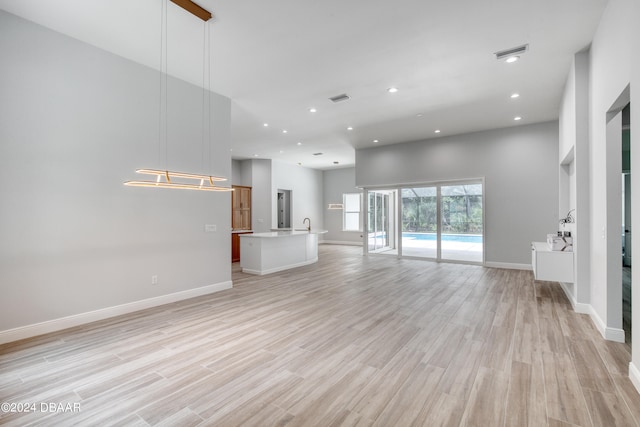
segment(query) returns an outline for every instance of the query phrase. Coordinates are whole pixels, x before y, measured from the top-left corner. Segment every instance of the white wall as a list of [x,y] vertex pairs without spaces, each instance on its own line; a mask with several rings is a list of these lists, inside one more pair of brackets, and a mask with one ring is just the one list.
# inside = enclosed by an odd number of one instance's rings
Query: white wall
[[506,263],[523,265],[531,263],[530,241],[545,241],[547,233],[556,232],[558,225],[558,122],[548,122],[435,139],[425,141],[356,150],[356,184],[360,187],[368,187],[485,177],[485,259],[487,263]]
[[355,186],[355,168],[341,168],[343,169],[328,170],[324,171],[323,177],[324,187],[324,223],[328,233],[324,235],[324,240],[332,243],[363,244],[363,232],[342,231],[343,225],[343,210],[329,210],[327,208],[330,203],[343,203],[343,194],[348,193],[362,193],[362,191]]
[[[230,223],[230,193],[210,193],[125,187],[122,182],[136,178],[134,170],[141,167],[163,167],[158,160],[159,73],[129,61],[0,11],[0,192],[2,199],[0,210],[0,333],[66,317],[218,284],[230,285],[230,233],[204,233],[204,224],[217,224],[219,231]],[[169,105],[180,105],[184,108],[169,108],[168,168],[200,172],[203,162],[201,139],[201,114],[190,114],[202,105],[202,89],[171,78],[168,83]],[[230,100],[213,93],[213,173],[230,177]],[[158,285],[151,286],[151,275],[158,275]],[[188,141],[199,141],[193,147]]]
[[267,159],[257,159],[253,160],[248,160],[243,162],[243,167],[247,169],[247,162],[249,162],[250,169],[251,183],[247,185],[252,187],[252,227],[254,232],[268,232],[272,227],[272,199],[271,195],[272,169],[272,161]]
[[574,242],[574,284],[563,284],[575,309],[580,312],[589,312],[590,294],[590,274],[591,270],[590,247],[592,238],[590,229],[589,150],[589,50],[576,54],[566,82],[560,112],[560,132],[559,157],[561,165],[559,169],[560,205],[559,217],[563,217],[570,209],[575,209],[573,215],[576,223],[566,228],[572,232]]
[[245,185],[243,179],[243,162],[239,160],[232,160],[232,164],[231,169],[232,169],[231,178],[231,184],[234,185]]
[[313,229],[324,229],[324,213],[322,208],[323,198],[323,178],[322,171],[273,160],[271,164],[272,170],[271,195],[270,201],[271,215],[270,228],[277,228],[277,190],[291,190],[291,228],[303,228],[303,219],[309,217]]
[[597,319],[609,329],[621,331],[621,309],[615,310],[610,304],[621,305],[621,299],[609,294],[612,290],[620,293],[621,274],[620,269],[621,248],[620,241],[621,229],[610,224],[622,222],[620,216],[621,204],[621,181],[620,177],[621,167],[621,149],[617,149],[607,142],[607,113],[630,82],[631,62],[632,55],[637,53],[632,42],[632,27],[638,23],[633,23],[631,18],[632,2],[627,0],[614,0],[608,4],[593,40],[590,59],[590,111],[589,115],[590,131],[590,210],[592,243],[591,248],[591,304],[597,315]]
[[[621,221],[621,159],[619,123],[614,120],[607,124],[613,110],[623,107],[620,103],[631,99],[631,125],[637,127],[640,122],[640,108],[632,108],[640,102],[640,52],[637,48],[637,42],[640,38],[640,27],[637,21],[640,14],[640,2],[631,0],[610,0],[602,17],[592,43],[588,60],[588,88],[576,89],[575,95],[589,98],[587,115],[588,167],[576,167],[578,194],[577,209],[584,212],[580,199],[581,189],[587,191],[588,230],[591,240],[588,255],[589,274],[582,277],[588,282],[590,292],[585,303],[597,327],[606,338],[622,341],[623,336],[621,325],[621,231],[618,226]],[[632,173],[640,168],[640,151],[632,148],[640,146],[640,133],[631,131],[632,209],[633,223],[640,221],[640,173]],[[633,329],[630,376],[636,388],[640,390],[640,334],[637,327]],[[640,321],[640,271],[633,269],[632,276],[633,289],[632,294],[632,323],[638,325]],[[570,95],[563,100],[561,121],[570,122],[575,108],[576,123],[580,124],[580,102],[573,103]],[[578,134],[573,141],[570,136],[562,135],[561,148],[575,143],[577,155],[585,151],[580,145],[585,140]],[[632,247],[640,247],[640,236],[634,233],[632,239]],[[582,222],[583,213],[577,215],[578,227]],[[586,171],[589,175],[586,181],[579,176]],[[577,248],[582,251],[582,239]],[[578,287],[585,286],[581,278]],[[576,54],[576,64],[580,58]]]

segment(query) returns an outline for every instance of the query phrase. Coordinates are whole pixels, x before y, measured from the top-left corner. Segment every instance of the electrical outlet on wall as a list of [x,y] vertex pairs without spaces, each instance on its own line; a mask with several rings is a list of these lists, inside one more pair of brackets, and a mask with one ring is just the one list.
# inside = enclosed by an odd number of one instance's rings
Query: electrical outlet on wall
[[153,285],[157,285],[158,283],[158,276],[156,275],[152,275],[151,278],[151,284]]
[[216,232],[217,230],[217,226],[214,224],[205,224],[205,232]]

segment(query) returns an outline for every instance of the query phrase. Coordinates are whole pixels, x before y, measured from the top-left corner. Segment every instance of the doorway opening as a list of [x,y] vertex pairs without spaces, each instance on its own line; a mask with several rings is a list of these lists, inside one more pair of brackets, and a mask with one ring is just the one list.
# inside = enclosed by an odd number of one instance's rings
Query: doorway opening
[[630,136],[630,104],[627,104],[622,111],[622,270],[622,299],[623,329],[625,333],[625,343],[631,345],[631,314],[632,280],[631,282],[632,253],[631,236],[632,232],[631,215],[631,185]]
[[277,189],[277,228],[291,228],[291,190],[285,190]]
[[[631,196],[630,191],[628,197],[624,195],[625,179],[621,175],[626,169],[630,170],[630,165],[623,166],[624,153],[623,144],[623,111],[630,108],[630,86],[627,86],[612,105],[606,114],[606,142],[605,199],[606,203],[601,231],[601,235],[604,242],[606,290],[604,305],[606,331],[605,338],[614,341],[624,343],[630,336],[624,328],[625,285],[624,272],[624,253],[631,255],[631,242],[625,242],[625,230],[629,230],[629,238],[632,230],[630,221],[625,221],[625,210],[631,209]],[[631,298],[631,281],[629,276],[628,294]],[[628,313],[630,314],[631,304],[628,304]],[[627,326],[631,327],[630,321]]]

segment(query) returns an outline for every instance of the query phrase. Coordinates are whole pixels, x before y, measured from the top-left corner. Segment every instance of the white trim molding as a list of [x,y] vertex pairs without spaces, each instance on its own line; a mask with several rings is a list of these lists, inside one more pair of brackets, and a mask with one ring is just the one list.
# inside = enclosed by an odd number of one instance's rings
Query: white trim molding
[[327,240],[322,240],[318,242],[321,244],[341,245],[356,246],[363,246],[363,245],[362,241],[347,241]]
[[630,362],[629,367],[629,377],[631,381],[635,387],[639,394],[640,392],[640,371],[635,365],[633,362]]
[[89,312],[68,316],[39,323],[20,327],[4,331],[0,331],[0,344],[12,342],[62,330],[101,320],[146,309],[213,293],[232,288],[233,284],[231,280],[220,283],[160,296],[137,301],[116,306],[104,308]]
[[256,269],[242,268],[242,272],[249,274],[256,275],[264,275],[286,270],[289,269],[300,267],[312,264],[318,262],[318,257],[316,257],[305,261],[289,264],[282,266],[276,267],[269,269],[258,270]]
[[581,303],[577,302],[572,293],[570,289],[571,289],[572,284],[569,283],[559,282],[565,294],[569,300],[573,308],[576,313],[585,314],[591,314],[592,309],[589,304]]
[[484,265],[486,267],[493,268],[508,269],[523,270],[527,270],[531,271],[533,267],[529,264],[510,263],[496,262],[485,262]]
[[595,310],[592,305],[584,303],[578,303],[571,292],[570,289],[571,284],[559,282],[565,294],[569,300],[575,312],[590,315],[592,321],[598,330],[605,339],[616,342],[623,343],[625,342],[625,332],[623,329],[607,327],[604,322]]
[[596,327],[604,338],[608,340],[621,343],[625,343],[625,333],[623,329],[607,327],[604,322],[593,307],[594,306],[589,305],[590,310],[588,314],[589,314]]

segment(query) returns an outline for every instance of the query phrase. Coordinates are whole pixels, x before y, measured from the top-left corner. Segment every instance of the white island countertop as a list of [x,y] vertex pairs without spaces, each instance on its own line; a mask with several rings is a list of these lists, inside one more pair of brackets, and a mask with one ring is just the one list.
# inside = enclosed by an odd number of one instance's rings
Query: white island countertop
[[240,247],[241,253],[240,262],[243,272],[251,274],[263,275],[318,262],[318,235],[329,232],[325,230],[311,230],[283,230],[240,235]]
[[265,238],[281,237],[297,235],[320,234],[328,233],[328,230],[318,230],[316,229],[308,231],[309,230],[285,229],[279,229],[281,230],[266,232],[254,233],[243,237],[260,238],[267,237]]

